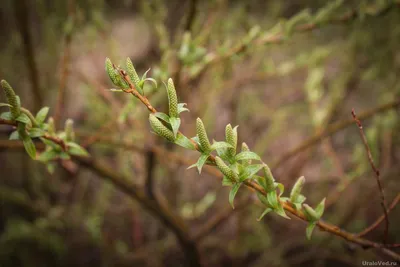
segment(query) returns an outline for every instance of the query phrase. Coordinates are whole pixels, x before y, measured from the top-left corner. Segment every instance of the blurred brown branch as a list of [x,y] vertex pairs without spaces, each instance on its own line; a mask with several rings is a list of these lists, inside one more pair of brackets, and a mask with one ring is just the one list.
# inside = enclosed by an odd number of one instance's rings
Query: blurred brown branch
[[376,166],[375,166],[371,151],[365,134],[363,130],[363,127],[361,122],[356,115],[355,111],[356,110],[352,109],[352,114],[353,118],[359,129],[360,135],[366,150],[369,162],[372,169],[375,175],[377,182],[380,194],[381,201],[381,205],[384,212],[385,220],[384,242],[385,243],[387,243],[388,234],[389,226],[388,210],[387,209],[386,202],[384,194],[384,190],[380,179],[380,172]]

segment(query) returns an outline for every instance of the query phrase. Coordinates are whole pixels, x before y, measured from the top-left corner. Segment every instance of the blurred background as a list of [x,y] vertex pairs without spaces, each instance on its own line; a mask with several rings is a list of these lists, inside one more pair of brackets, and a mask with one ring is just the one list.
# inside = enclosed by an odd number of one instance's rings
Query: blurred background
[[[286,220],[273,214],[256,221],[263,210],[251,191],[242,189],[235,200],[234,211],[228,203],[228,188],[221,186],[221,178],[214,168],[205,168],[201,174],[187,167],[196,162],[199,154],[168,143],[150,132],[147,109],[131,95],[108,91],[113,87],[104,70],[105,57],[122,66],[127,56],[131,58],[140,76],[149,69],[148,76],[158,80],[158,87],[146,82],[145,94],[159,111],[167,112],[167,97],[163,82],[173,77],[180,101],[188,104],[189,112],[182,113],[181,132],[194,137],[196,117],[202,117],[210,138],[223,141],[226,124],[238,125],[239,143],[245,142],[269,164],[276,179],[288,188],[303,174],[306,179],[304,194],[313,207],[324,197],[328,197],[324,219],[354,233],[362,232],[382,215],[379,190],[357,127],[352,120],[352,107],[361,118],[374,160],[379,169],[388,206],[399,201],[400,147],[399,101],[400,85],[400,6],[398,1],[335,1],[301,0],[295,1],[163,0],[2,0],[0,4],[0,78],[8,80],[20,97],[24,106],[36,113],[43,106],[48,106],[59,130],[67,118],[73,118],[78,142],[97,160],[123,180],[119,185],[89,167],[64,159],[49,165],[30,160],[20,143],[7,140],[12,128],[0,126],[0,267],[68,266],[360,266],[363,260],[388,260],[373,248],[365,250],[338,237],[316,230],[311,241],[306,240],[304,222],[296,219]],[[174,219],[181,228],[174,230],[145,203],[155,199]],[[395,207],[390,214],[389,243],[400,241],[400,216]],[[383,223],[364,236],[377,242],[382,242],[384,227]],[[143,198],[136,197],[122,188],[125,183],[133,185]],[[1,93],[0,102],[6,102]]]

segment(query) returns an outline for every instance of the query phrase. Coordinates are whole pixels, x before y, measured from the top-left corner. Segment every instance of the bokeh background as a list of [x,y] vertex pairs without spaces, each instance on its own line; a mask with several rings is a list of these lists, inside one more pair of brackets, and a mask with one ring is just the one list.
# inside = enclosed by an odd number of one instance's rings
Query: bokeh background
[[[205,168],[201,175],[187,167],[196,162],[198,154],[169,144],[150,132],[146,107],[129,95],[106,90],[113,87],[104,70],[104,61],[107,56],[120,65],[130,56],[140,76],[150,68],[148,75],[158,80],[158,88],[146,83],[145,94],[157,109],[167,112],[167,95],[163,84],[170,76],[174,79],[180,101],[188,104],[189,112],[182,113],[182,132],[194,137],[196,117],[202,118],[211,139],[223,140],[226,124],[238,125],[239,143],[245,142],[269,164],[276,179],[288,188],[303,174],[306,178],[304,193],[312,207],[327,196],[324,219],[354,233],[360,232],[382,215],[379,190],[357,127],[352,120],[352,107],[361,118],[374,160],[379,169],[388,205],[399,198],[400,126],[399,122],[400,64],[400,6],[398,1],[293,1],[163,0],[126,1],[88,0],[2,0],[0,4],[0,77],[7,80],[21,97],[24,106],[35,112],[47,105],[60,130],[67,118],[73,118],[78,143],[84,146],[92,156],[134,185],[145,195],[149,193],[149,182],[158,201],[183,223],[191,242],[182,246],[174,232],[128,194],[90,169],[68,160],[58,161],[52,174],[43,163],[30,160],[18,142],[8,141],[11,127],[0,126],[0,267],[67,266],[200,266],[190,260],[190,246],[196,246],[202,266],[360,266],[363,260],[388,260],[373,248],[365,250],[342,239],[316,230],[310,242],[305,237],[305,223],[297,219],[287,220],[272,214],[256,221],[263,210],[251,191],[242,189],[235,200],[236,207],[233,211],[228,202],[228,191],[212,168]],[[395,207],[390,214],[389,242],[400,241],[400,216]],[[369,239],[382,242],[384,222],[365,236]],[[320,15],[320,21],[308,29],[297,27],[308,23],[306,9],[314,18]],[[268,42],[261,41],[278,33],[284,33],[279,40]],[[257,24],[261,32],[256,39],[249,36]],[[302,12],[298,23],[290,18]],[[220,59],[208,63],[214,55]],[[295,25],[292,32],[288,20]],[[0,102],[6,102],[2,93]]]

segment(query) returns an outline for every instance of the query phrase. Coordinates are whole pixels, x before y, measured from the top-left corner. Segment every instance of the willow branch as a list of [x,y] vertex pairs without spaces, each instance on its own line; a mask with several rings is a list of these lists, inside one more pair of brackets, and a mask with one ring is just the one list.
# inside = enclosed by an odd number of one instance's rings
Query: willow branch
[[[374,248],[378,249],[383,253],[397,260],[400,260],[400,255],[392,251],[387,249],[384,244],[377,243],[357,236],[358,235],[353,234],[339,228],[339,227],[320,220],[316,223],[320,230],[328,232],[332,234],[340,237],[348,241],[356,244],[364,248]],[[150,102],[148,100],[145,96],[140,95],[133,84],[130,80],[126,72],[120,69],[120,73],[131,89],[124,91],[127,93],[131,93],[136,97],[147,107],[150,112],[156,112],[155,108],[151,106]],[[302,211],[299,211],[295,209],[288,203],[281,201],[283,208],[294,216],[302,220],[307,222],[307,218],[305,216]],[[260,193],[266,196],[267,194],[265,190],[258,184],[250,180],[246,180],[242,183],[252,190]],[[375,114],[379,110],[384,109],[388,109],[388,106],[392,107],[400,104],[400,98],[395,101],[385,105],[378,108],[371,113]],[[207,159],[212,163],[210,164],[215,164],[215,156],[211,155]],[[194,140],[190,139],[193,144],[196,144],[195,149],[199,151],[201,150]],[[364,116],[369,115],[367,112]],[[339,128],[344,126],[341,124]]]
[[374,163],[372,156],[371,150],[368,144],[368,142],[365,134],[363,130],[363,127],[361,122],[357,117],[354,109],[352,109],[352,114],[353,118],[359,129],[360,135],[366,150],[369,162],[372,169],[375,175],[380,194],[381,201],[381,205],[384,212],[385,218],[384,244],[385,243],[387,243],[389,224],[388,211],[386,206],[386,202],[384,194],[384,190],[381,181],[380,176],[380,172]]

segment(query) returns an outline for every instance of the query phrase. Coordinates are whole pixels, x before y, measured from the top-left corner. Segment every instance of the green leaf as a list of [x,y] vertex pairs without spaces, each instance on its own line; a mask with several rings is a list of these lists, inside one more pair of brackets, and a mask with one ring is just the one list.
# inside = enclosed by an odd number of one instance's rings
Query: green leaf
[[36,158],[36,149],[34,144],[31,138],[27,135],[24,136],[22,141],[26,151],[31,158],[35,160]]
[[249,151],[243,151],[245,152],[241,152],[235,156],[235,158],[237,161],[242,160],[261,160],[261,159],[256,153]]
[[13,118],[11,112],[3,112],[2,114],[1,112],[0,118],[6,120],[13,120]]
[[15,132],[12,132],[9,138],[9,140],[19,140],[19,135],[18,131],[13,131]]
[[282,217],[287,218],[285,219],[289,219],[291,218],[287,216],[281,204],[279,203],[277,208],[274,209],[275,213]]
[[40,109],[36,115],[35,119],[36,119],[39,124],[43,123],[45,120],[49,111],[49,107],[44,107]]
[[218,142],[214,141],[211,147],[211,150],[215,150],[220,149],[232,147],[231,145],[226,142],[222,141]]
[[182,121],[178,118],[172,117],[169,118],[170,122],[175,138],[177,134],[178,133],[181,122]]
[[38,156],[38,160],[44,162],[49,162],[49,161],[57,159],[59,153],[53,149],[50,149],[43,152]]
[[270,212],[273,210],[270,208],[266,208],[257,220],[257,221],[261,221],[262,218]]
[[178,103],[178,113],[183,113],[181,112],[188,111],[189,113],[189,109],[184,106],[188,104],[184,103]]
[[245,179],[250,179],[259,171],[263,168],[263,164],[253,164],[255,165],[250,165],[245,167],[243,171],[239,174],[239,180],[242,181],[247,180]]
[[229,202],[234,210],[234,199],[242,183],[235,183],[232,187],[232,188],[229,194]]
[[67,143],[68,149],[68,153],[72,155],[78,156],[82,156],[86,157],[90,155],[89,154],[84,148],[77,144],[73,142],[69,142]]
[[268,201],[267,197],[263,194],[259,192],[256,192],[259,199],[262,203],[268,207],[270,207],[269,201]]
[[308,220],[308,221],[312,222],[320,220],[319,219],[319,217],[315,210],[307,204],[303,204],[304,212]]
[[264,190],[266,190],[267,184],[266,186],[266,181],[265,177],[259,176],[258,175],[255,177],[258,183],[261,187],[263,187]]
[[207,160],[209,156],[208,154],[202,154],[199,158],[197,164],[197,168],[199,172],[200,175],[203,166]]
[[143,88],[145,82],[147,81],[151,82],[155,85],[156,89],[158,85],[156,80],[152,78],[147,78],[145,79],[144,79],[139,83],[142,88]]
[[268,192],[267,195],[268,202],[272,208],[277,208],[279,204],[276,192],[275,190]]
[[314,229],[316,225],[316,223],[314,222],[310,223],[309,223],[306,229],[306,235],[308,240],[311,240],[311,237]]
[[279,198],[284,192],[285,188],[283,184],[281,183],[275,183],[275,188],[276,186],[279,190]]
[[185,136],[178,132],[177,137],[174,142],[178,145],[191,150],[196,150],[196,149],[193,143]]
[[30,124],[31,122],[30,118],[24,113],[21,113],[16,119],[16,121],[22,122],[22,123],[26,124]]
[[44,135],[45,135],[45,131],[39,128],[31,128],[29,131],[29,135],[31,138],[35,138],[40,137]]
[[315,209],[315,211],[317,214],[319,218],[321,218],[323,214],[325,206],[325,202],[326,198],[324,198],[317,206]]
[[234,184],[230,178],[224,175],[222,181],[222,185],[225,186],[232,186]]
[[170,123],[170,117],[166,114],[161,112],[157,112],[153,114],[155,115],[155,116],[160,119],[168,123]]
[[10,107],[10,108],[13,106],[7,103],[0,103],[0,107]]

